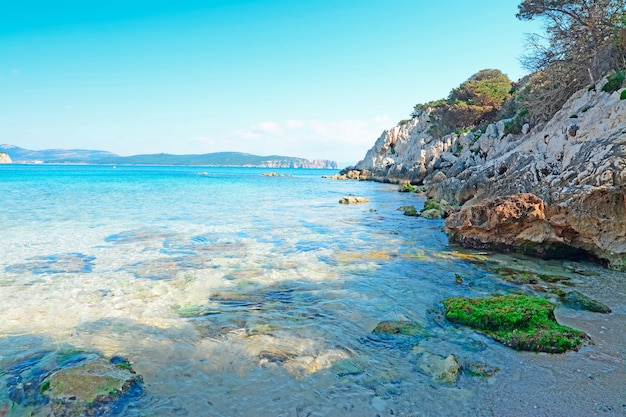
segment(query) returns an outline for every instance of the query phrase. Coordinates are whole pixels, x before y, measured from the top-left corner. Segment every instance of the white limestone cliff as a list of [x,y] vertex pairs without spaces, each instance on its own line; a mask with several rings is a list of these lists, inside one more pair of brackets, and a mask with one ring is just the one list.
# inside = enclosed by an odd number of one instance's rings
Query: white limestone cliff
[[513,196],[530,193],[540,198],[545,205],[545,219],[511,238],[512,246],[546,245],[583,251],[617,269],[626,270],[626,100],[620,100],[621,89],[611,94],[601,91],[605,79],[597,84],[595,90],[582,90],[572,96],[548,123],[533,127],[525,126],[521,135],[505,134],[506,120],[490,125],[479,137],[476,133],[451,134],[439,139],[428,134],[431,124],[428,109],[406,124],[385,131],[355,168],[371,171],[374,180],[396,182],[408,181],[429,186],[429,196],[462,205],[462,213],[447,220],[448,232],[462,243],[472,241],[479,247],[489,247],[489,234],[499,233],[486,223],[478,234],[476,227],[479,220],[466,211],[484,203],[489,207],[496,207],[488,200],[503,196]]

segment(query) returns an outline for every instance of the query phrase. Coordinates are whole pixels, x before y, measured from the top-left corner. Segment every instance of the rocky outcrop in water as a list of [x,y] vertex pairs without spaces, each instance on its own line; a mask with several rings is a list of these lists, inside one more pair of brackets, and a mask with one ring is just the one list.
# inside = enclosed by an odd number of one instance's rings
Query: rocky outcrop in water
[[369,199],[365,197],[351,196],[345,196],[347,197],[342,197],[339,201],[340,204],[358,204],[365,203],[369,202]]
[[[626,185],[626,100],[620,100],[621,89],[611,94],[601,91],[603,80],[595,88],[577,92],[547,124],[531,127],[526,124],[519,135],[507,134],[507,119],[491,125],[483,132],[470,132],[434,138],[429,134],[431,123],[428,109],[407,123],[384,132],[366,156],[354,169],[371,171],[374,180],[396,182],[408,181],[429,186],[428,196],[462,205],[461,212],[450,216],[445,226],[455,240],[469,246],[497,248],[503,244],[510,250],[542,254],[546,256],[587,253],[615,269],[626,270],[626,202],[623,195]],[[503,208],[518,205],[520,218]],[[530,217],[522,213],[526,210],[542,212]],[[513,196],[507,202],[496,199],[502,196]],[[523,194],[534,196],[518,197]]]
[[141,395],[143,391],[142,377],[135,372],[127,359],[117,356],[108,359],[97,352],[84,350],[68,346],[48,346],[43,340],[30,336],[19,336],[14,338],[15,346],[21,348],[14,358],[0,358],[0,368],[3,374],[7,376],[3,401],[0,411],[0,416],[5,416],[7,409],[10,416],[24,416],[28,415],[65,417],[113,415],[112,411],[116,409],[118,415],[125,407],[135,402]]
[[11,158],[10,157],[7,153],[3,152],[0,152],[0,164],[11,164],[12,162]]

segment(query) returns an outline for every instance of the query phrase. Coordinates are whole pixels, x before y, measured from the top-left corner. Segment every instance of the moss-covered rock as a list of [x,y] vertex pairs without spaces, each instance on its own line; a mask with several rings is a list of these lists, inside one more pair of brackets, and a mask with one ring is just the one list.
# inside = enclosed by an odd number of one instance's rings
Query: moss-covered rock
[[429,331],[418,323],[404,320],[392,320],[379,322],[366,339],[363,339],[364,342],[379,347],[395,349],[411,349],[421,341],[429,337]]
[[424,206],[422,210],[423,211],[434,209],[435,210],[440,210],[440,202],[434,199],[428,199],[424,204]]
[[52,409],[58,414],[68,416],[90,415],[112,403],[141,382],[141,377],[135,373],[128,361],[124,360],[98,358],[80,365],[60,370],[49,376],[42,385],[42,393],[49,398],[52,404]]
[[411,205],[407,206],[402,206],[397,209],[404,212],[402,213],[407,216],[419,216],[419,212],[417,210],[415,206]]
[[399,190],[401,192],[416,192],[418,188],[418,187],[409,183],[406,183],[402,185]]
[[408,321],[382,321],[374,328],[373,333],[376,334],[398,334],[410,336],[415,336],[424,334],[424,329],[419,325],[415,323]]
[[583,332],[558,324],[554,315],[554,305],[545,299],[520,295],[510,295],[489,298],[473,299],[461,297],[453,297],[444,301],[445,315],[449,321],[469,326],[478,330],[492,337],[497,341],[517,350],[556,353],[561,353],[570,350],[578,350],[587,336]]
[[430,209],[428,210],[422,210],[421,213],[421,217],[428,219],[442,219],[443,217],[442,211],[438,209]]

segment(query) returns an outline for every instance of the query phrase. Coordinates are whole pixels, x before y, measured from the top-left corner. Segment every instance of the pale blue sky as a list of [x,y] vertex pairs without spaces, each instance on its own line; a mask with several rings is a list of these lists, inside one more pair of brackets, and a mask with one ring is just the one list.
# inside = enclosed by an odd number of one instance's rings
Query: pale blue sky
[[408,117],[415,103],[446,97],[448,92],[480,69],[497,67],[516,81],[526,73],[519,63],[526,33],[539,30],[537,24],[519,21],[514,17],[520,0],[327,0],[305,1],[283,0],[1,0],[0,5],[0,142],[32,149],[57,148],[103,149],[123,155],[164,152],[177,154],[239,151],[263,155],[276,154],[356,163],[385,129]]

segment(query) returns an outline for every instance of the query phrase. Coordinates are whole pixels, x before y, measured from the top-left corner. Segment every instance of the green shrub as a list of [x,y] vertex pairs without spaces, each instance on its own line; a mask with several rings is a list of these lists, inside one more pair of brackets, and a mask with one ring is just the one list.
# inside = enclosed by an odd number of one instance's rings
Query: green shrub
[[626,100],[626,90],[623,90],[620,95],[620,100]]
[[513,120],[506,122],[505,125],[504,133],[505,135],[512,134],[520,134],[522,131],[522,126],[519,122],[514,119]]
[[626,70],[622,70],[614,73],[609,76],[606,83],[602,88],[602,91],[609,93],[612,93],[620,89],[623,83],[626,78]]
[[490,69],[480,71],[472,76],[458,87],[453,89],[447,98],[416,105],[410,117],[416,117],[427,108],[432,109],[430,115],[431,125],[427,133],[435,137],[440,137],[453,132],[460,134],[498,120],[498,112],[507,100],[511,98],[512,83],[508,77],[499,70]]

